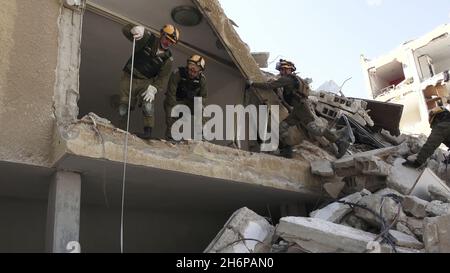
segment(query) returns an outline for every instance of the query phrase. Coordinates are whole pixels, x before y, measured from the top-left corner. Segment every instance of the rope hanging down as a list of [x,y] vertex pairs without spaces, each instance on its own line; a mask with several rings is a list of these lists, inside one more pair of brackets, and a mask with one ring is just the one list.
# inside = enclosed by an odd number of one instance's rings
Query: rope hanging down
[[123,253],[124,221],[124,213],[125,195],[125,191],[126,175],[128,156],[128,148],[129,126],[130,121],[131,101],[131,95],[133,84],[134,64],[136,39],[133,39],[132,60],[130,79],[129,98],[128,104],[127,119],[127,127],[125,139],[124,150],[124,156],[123,175],[122,186],[121,209],[121,216],[120,239],[120,245],[121,253]]

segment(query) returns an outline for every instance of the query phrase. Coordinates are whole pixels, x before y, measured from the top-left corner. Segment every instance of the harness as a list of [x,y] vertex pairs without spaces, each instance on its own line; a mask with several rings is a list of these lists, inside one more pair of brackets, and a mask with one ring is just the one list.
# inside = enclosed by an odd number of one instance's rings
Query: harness
[[180,67],[179,69],[180,79],[177,89],[176,96],[178,100],[188,100],[193,101],[195,97],[199,95],[200,90],[201,86],[201,79],[202,75],[197,79],[190,79],[186,67]]

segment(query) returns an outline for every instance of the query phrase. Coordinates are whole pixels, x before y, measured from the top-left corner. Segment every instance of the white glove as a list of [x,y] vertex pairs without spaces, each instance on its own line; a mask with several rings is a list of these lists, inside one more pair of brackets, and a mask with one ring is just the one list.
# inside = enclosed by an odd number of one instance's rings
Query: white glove
[[145,92],[140,96],[142,96],[144,101],[147,102],[151,103],[154,99],[157,92],[157,88],[152,85],[149,85],[149,86]]
[[131,33],[132,33],[134,38],[137,40],[139,40],[143,38],[145,32],[145,28],[142,26],[136,26],[131,29]]

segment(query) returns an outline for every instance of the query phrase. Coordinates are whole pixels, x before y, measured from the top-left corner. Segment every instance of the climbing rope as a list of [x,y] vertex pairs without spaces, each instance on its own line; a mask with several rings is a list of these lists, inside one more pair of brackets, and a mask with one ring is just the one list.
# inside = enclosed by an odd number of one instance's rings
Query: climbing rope
[[129,126],[130,121],[131,101],[131,95],[133,84],[134,62],[135,57],[135,53],[136,39],[133,39],[132,60],[130,78],[129,96],[127,116],[127,126],[125,139],[124,150],[124,154],[123,175],[122,186],[121,209],[121,216],[120,239],[120,245],[121,253],[123,253],[124,221],[124,213],[125,195],[125,191],[126,175],[128,156],[128,148]]

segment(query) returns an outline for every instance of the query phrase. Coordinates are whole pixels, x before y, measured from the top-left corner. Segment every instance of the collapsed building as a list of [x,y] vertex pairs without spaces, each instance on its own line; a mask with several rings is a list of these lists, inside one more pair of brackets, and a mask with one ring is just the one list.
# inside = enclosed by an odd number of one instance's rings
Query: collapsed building
[[389,102],[404,105],[404,111],[400,126],[402,132],[413,134],[421,133],[429,134],[430,130],[428,122],[428,110],[432,109],[437,106],[449,106],[450,86],[449,82],[450,58],[450,25],[446,24],[439,27],[418,39],[406,42],[395,50],[384,56],[371,60],[362,55],[361,60],[369,96],[380,102]]
[[[268,78],[257,63],[267,63],[267,58],[257,62],[224,13],[217,0],[143,1],[95,0],[65,1],[50,0],[39,2],[10,1],[2,8],[0,19],[2,31],[0,53],[5,61],[0,64],[0,170],[3,175],[0,184],[0,252],[67,252],[71,242],[80,242],[81,252],[120,252],[122,175],[125,132],[117,127],[117,92],[121,69],[133,49],[121,33],[122,26],[129,23],[142,25],[155,34],[162,25],[172,22],[182,31],[181,41],[173,50],[176,67],[184,64],[187,57],[193,54],[204,55],[208,63],[208,103],[224,107],[228,105],[280,105],[280,121],[288,116],[289,110],[280,101],[275,92],[255,89],[245,91],[245,80],[262,81]],[[384,155],[359,162],[356,170],[345,164],[344,175],[335,169],[336,160],[323,139],[307,140],[300,130],[292,128],[292,142],[297,144],[295,158],[291,160],[260,153],[260,141],[216,141],[211,143],[191,141],[175,144],[161,140],[144,141],[130,134],[125,197],[124,226],[124,252],[198,252],[213,248],[211,241],[232,213],[245,206],[275,222],[286,216],[308,216],[322,201],[365,190],[378,191],[391,169],[389,165],[394,158]],[[310,96],[318,116],[325,126],[342,125],[342,116],[348,116],[354,135],[353,155],[382,148],[405,150],[401,155],[406,156],[417,150],[421,143],[399,134],[398,126],[403,108],[396,104],[340,97],[320,90]],[[165,128],[162,101],[164,93],[156,96],[156,137],[163,137]],[[428,167],[441,176],[445,174],[437,154]],[[334,166],[323,173],[310,169],[322,159]],[[132,115],[131,132],[138,130],[142,121],[140,115]],[[395,113],[388,124],[379,113],[387,109]]]

